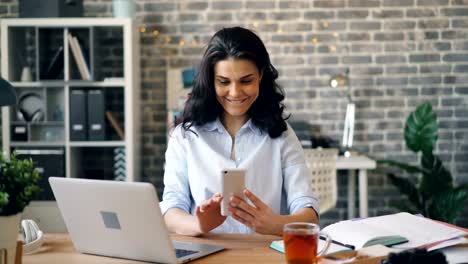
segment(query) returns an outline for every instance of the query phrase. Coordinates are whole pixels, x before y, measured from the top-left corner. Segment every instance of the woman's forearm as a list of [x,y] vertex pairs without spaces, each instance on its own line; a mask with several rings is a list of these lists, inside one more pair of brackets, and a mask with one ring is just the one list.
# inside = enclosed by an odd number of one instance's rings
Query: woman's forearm
[[183,210],[178,208],[171,208],[165,213],[164,218],[167,227],[170,232],[172,232],[183,235],[193,236],[197,236],[201,234],[201,233],[197,218],[194,216],[189,214]]
[[283,228],[285,224],[293,222],[309,222],[313,223],[318,224],[318,217],[314,209],[310,208],[304,208],[294,213],[296,214],[286,215],[280,215],[279,220],[279,224],[277,227],[275,234],[276,235],[282,236],[283,232]]

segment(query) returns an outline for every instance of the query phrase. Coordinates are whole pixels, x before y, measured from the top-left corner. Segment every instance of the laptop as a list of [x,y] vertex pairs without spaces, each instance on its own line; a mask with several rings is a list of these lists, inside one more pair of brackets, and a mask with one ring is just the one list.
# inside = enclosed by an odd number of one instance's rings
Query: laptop
[[66,226],[76,250],[83,253],[152,262],[173,263],[183,263],[222,250],[220,246],[172,241],[167,230],[159,205],[159,201],[154,187],[151,183],[133,182],[125,182],[52,177],[50,177],[49,181]]

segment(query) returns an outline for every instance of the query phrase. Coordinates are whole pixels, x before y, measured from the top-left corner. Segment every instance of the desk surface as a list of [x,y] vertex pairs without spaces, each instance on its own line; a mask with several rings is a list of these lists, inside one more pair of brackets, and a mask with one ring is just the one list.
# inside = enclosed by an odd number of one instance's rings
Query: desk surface
[[354,156],[348,157],[340,156],[337,158],[336,167],[338,169],[375,169],[376,167],[376,161],[366,156],[358,155],[360,156]]
[[[204,237],[189,237],[174,235],[171,237],[176,240],[220,245],[228,249],[191,262],[192,263],[221,263],[225,264],[234,263],[257,263],[286,263],[284,255],[276,251],[269,248],[270,242],[281,238],[274,236],[250,235],[222,234],[210,234]],[[60,264],[64,263],[73,264],[93,264],[97,263],[116,264],[135,264],[143,262],[83,254],[76,252],[68,235],[69,234],[46,234],[44,243],[40,250],[33,254],[23,256],[23,264]]]

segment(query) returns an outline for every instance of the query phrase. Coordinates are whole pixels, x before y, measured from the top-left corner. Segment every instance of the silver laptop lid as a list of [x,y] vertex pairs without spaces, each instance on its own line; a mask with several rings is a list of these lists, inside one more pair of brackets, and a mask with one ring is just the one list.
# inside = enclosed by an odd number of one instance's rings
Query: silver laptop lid
[[75,247],[79,252],[100,255],[154,262],[174,263],[178,262],[173,245],[168,233],[159,207],[159,203],[154,186],[148,183],[124,182],[62,178],[50,177],[49,181],[68,230]]

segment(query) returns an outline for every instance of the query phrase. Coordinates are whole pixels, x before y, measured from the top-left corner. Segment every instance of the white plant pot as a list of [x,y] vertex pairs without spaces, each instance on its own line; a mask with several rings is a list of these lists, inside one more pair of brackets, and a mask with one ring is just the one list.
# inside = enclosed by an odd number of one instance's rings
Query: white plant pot
[[[0,264],[13,264],[15,263],[16,249],[17,242],[19,230],[19,225],[21,217],[21,213],[11,216],[0,216]],[[5,257],[5,251],[7,255],[7,261],[8,262],[4,263]]]

